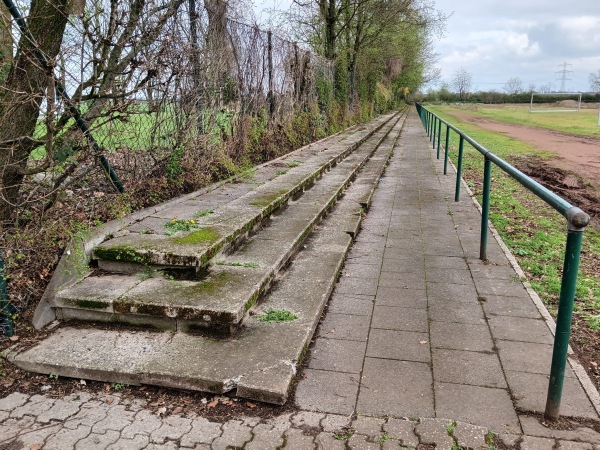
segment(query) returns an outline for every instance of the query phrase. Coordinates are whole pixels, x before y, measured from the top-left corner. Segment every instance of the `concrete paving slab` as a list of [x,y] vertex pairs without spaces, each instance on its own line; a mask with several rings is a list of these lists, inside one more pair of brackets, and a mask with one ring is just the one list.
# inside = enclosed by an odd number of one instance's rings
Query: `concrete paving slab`
[[442,269],[428,268],[426,277],[427,281],[438,282],[442,282],[452,284],[457,284],[470,285],[473,283],[473,279],[470,270],[456,269]]
[[485,295],[480,298],[485,313],[489,316],[510,316],[537,319],[541,316],[536,306],[530,298],[497,296]]
[[[496,340],[496,345],[498,348],[499,354],[502,360],[503,367],[508,371],[516,371],[548,375],[550,371],[553,345],[548,344],[544,344],[514,341]],[[574,373],[568,366],[565,371],[565,376],[570,377],[575,377]]]
[[411,332],[392,330],[375,329],[373,328],[370,333],[367,347],[366,356],[377,358],[430,363],[431,355],[429,343],[429,333]]
[[315,369],[358,374],[362,369],[363,362],[366,346],[366,342],[336,339],[318,339],[311,351],[308,367]]
[[384,257],[382,266],[381,267],[381,271],[387,272],[406,273],[415,273],[424,274],[425,269],[424,265],[424,261],[421,256],[417,255],[418,256],[399,259],[393,258],[388,258]]
[[453,284],[442,282],[433,282],[427,281],[427,293],[430,304],[439,303],[446,304],[444,303],[463,302],[469,303],[472,305],[478,304],[478,295],[473,285]]
[[348,294],[368,295],[373,296],[377,293],[378,279],[369,279],[354,277],[342,277],[336,287],[336,292]]
[[425,284],[422,275],[417,273],[410,273],[406,272],[402,273],[398,272],[381,272],[379,280],[379,287],[386,288],[392,288],[402,290],[408,289],[413,290],[421,290],[425,289]]
[[436,413],[438,417],[447,417],[477,425],[485,426],[497,432],[504,433],[521,433],[520,424],[509,394],[506,389],[435,382],[436,402]]
[[459,256],[448,256],[430,255],[426,255],[425,260],[425,265],[427,269],[441,268],[454,269],[458,270],[461,269],[469,269],[466,261],[463,257]]
[[371,326],[375,328],[404,331],[429,332],[427,311],[423,309],[380,306],[376,304],[374,308],[373,317]]
[[[549,376],[545,374],[519,372],[506,370],[506,377],[517,407],[524,411],[543,413],[545,409],[549,380]],[[565,377],[564,381],[562,398],[560,408],[561,415],[568,416],[598,419],[598,415],[580,384],[576,378],[569,377]]]
[[591,443],[596,446],[600,445],[600,433],[589,427],[584,425],[575,426],[571,429],[555,429],[548,426],[542,422],[541,424],[539,418],[533,416],[521,415],[519,418],[522,425],[523,433],[527,435],[584,442]]
[[434,417],[434,407],[431,370],[429,364],[422,363],[372,358],[367,357],[365,361],[360,391],[356,408],[357,414],[377,415],[375,416],[388,415],[396,417],[407,417],[411,416],[428,417]]
[[493,342],[487,325],[481,325],[440,322],[432,321],[430,325],[431,342],[434,348],[441,348],[474,351],[493,351]]
[[381,266],[373,264],[361,264],[356,262],[354,263],[345,264],[344,269],[342,275],[344,277],[359,278],[378,279],[381,271]]
[[371,320],[370,316],[362,316],[342,314],[329,313],[325,318],[321,324],[317,336],[332,339],[339,339],[366,342],[368,336],[369,328]]
[[488,295],[497,295],[519,297],[527,298],[529,296],[524,287],[522,282],[514,277],[502,279],[480,278],[478,277],[474,279],[478,293],[483,296]]
[[375,303],[380,306],[390,306],[407,308],[427,309],[427,302],[426,291],[423,289],[401,289],[389,287],[384,287],[380,286],[375,297]]
[[298,383],[296,390],[295,402],[297,406],[304,410],[349,415],[353,413],[358,393],[359,379],[358,375],[346,373],[308,369],[303,370],[303,378]]
[[429,316],[432,321],[443,322],[451,322],[467,324],[473,324],[484,325],[486,324],[482,310],[469,303],[465,302],[442,303],[438,302],[429,306]]
[[518,317],[502,316],[491,316],[489,319],[490,328],[495,339],[504,340],[549,344],[553,344],[553,337],[546,323],[542,318],[536,319]]
[[329,313],[370,316],[372,313],[374,300],[374,296],[368,296],[348,294],[334,293],[329,301],[327,309]]
[[506,388],[507,385],[502,372],[498,355],[488,352],[478,352],[457,350],[441,349],[432,349],[433,370],[434,380],[440,382],[501,388]]

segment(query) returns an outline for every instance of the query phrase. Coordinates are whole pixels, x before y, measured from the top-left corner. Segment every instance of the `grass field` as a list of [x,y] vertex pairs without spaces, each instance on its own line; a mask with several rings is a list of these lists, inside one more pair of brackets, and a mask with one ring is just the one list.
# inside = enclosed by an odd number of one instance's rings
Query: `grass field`
[[[490,219],[512,252],[517,258],[532,285],[554,315],[556,311],[560,287],[566,233],[566,220],[559,214],[494,166],[493,171]],[[585,234],[576,298],[576,310],[592,329],[600,330],[600,233],[590,227]],[[542,160],[550,155],[505,135],[482,130],[475,124],[461,121],[453,114],[458,111],[448,106],[428,108],[433,112],[459,128],[488,149],[505,160],[514,162],[518,158],[537,158]],[[483,156],[466,143],[462,175],[481,201],[481,189],[483,173]],[[478,107],[477,113],[506,122],[519,123],[525,112],[520,108],[492,108]],[[532,113],[529,124],[546,120],[545,128],[559,129],[555,122],[561,120],[555,112],[550,117]],[[450,158],[456,163],[458,139],[457,133],[451,133]],[[595,132],[587,122],[581,126],[582,134]],[[565,120],[575,120],[577,113],[565,113]]]
[[435,111],[451,113],[456,110],[467,111],[492,120],[513,124],[528,125],[552,130],[561,131],[584,136],[596,137],[600,138],[600,128],[598,125],[598,109],[583,109],[578,112],[558,112],[544,113],[540,112],[534,113],[529,113],[529,105],[477,105],[473,104],[458,107],[450,106],[436,106]]

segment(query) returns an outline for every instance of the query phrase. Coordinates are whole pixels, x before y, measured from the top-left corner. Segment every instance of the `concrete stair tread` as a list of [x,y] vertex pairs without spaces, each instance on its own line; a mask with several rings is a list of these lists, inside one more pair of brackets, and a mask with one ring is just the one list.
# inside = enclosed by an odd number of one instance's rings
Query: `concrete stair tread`
[[[313,228],[335,201],[359,168],[363,167],[373,150],[393,127],[385,128],[374,137],[375,142],[359,150],[351,165],[338,165],[330,171],[331,175],[338,178],[335,183],[321,183],[305,193],[300,202],[292,202],[284,214],[271,219],[271,226],[263,229],[227,258],[220,258],[205,281],[171,281],[159,276],[141,282],[138,274],[125,279],[121,276],[90,277],[74,287],[58,294],[55,303],[59,307],[74,309],[78,308],[111,314],[123,314],[126,319],[133,314],[188,321],[186,326],[221,327],[225,324],[236,326],[240,324],[248,310],[268,287],[276,275],[293,255]],[[176,240],[176,237],[160,238],[155,235],[139,235],[132,234],[112,240],[125,246],[142,236],[147,237],[149,241]],[[109,289],[117,282],[130,287],[117,295]],[[184,248],[185,254],[180,256],[192,256],[197,247],[190,245]],[[357,185],[354,190],[363,190],[363,185]],[[229,211],[234,212],[233,206],[227,205]],[[164,258],[161,263],[173,263]],[[93,289],[98,292],[89,298]],[[172,328],[181,328],[178,324]]]
[[[328,230],[311,238],[290,269],[265,300],[257,314],[248,319],[243,330],[233,338],[219,340],[178,332],[157,332],[141,330],[109,330],[90,328],[62,328],[40,344],[23,352],[16,351],[7,357],[22,369],[71,377],[131,384],[149,384],[217,393],[232,391],[241,397],[278,404],[285,403],[296,369],[309,343],[351,243],[351,238],[345,232]],[[268,323],[260,321],[261,314],[270,308],[282,308],[297,314],[298,318],[290,322]]]
[[[247,192],[226,204],[214,209],[213,213],[196,219],[197,224],[190,232],[179,232],[172,236],[166,236],[162,229],[169,221],[169,212],[174,215],[180,213],[180,217],[175,216],[171,220],[189,216],[189,212],[183,211],[180,204],[166,213],[163,209],[160,219],[146,219],[146,224],[135,224],[129,231],[152,231],[159,234],[135,233],[110,239],[97,246],[94,250],[94,257],[101,260],[173,266],[203,266],[221,250],[240,236],[256,227],[263,218],[267,217],[297,192],[301,191],[340,159],[345,157],[357,146],[372,136],[376,146],[387,132],[382,130],[393,116],[389,115],[376,121],[372,131],[368,130],[355,135],[352,145],[333,145],[325,148],[317,157],[309,159],[268,183]],[[186,205],[198,213],[205,209],[207,203],[201,200],[201,205],[195,206],[192,200]],[[344,183],[345,176],[328,177],[328,184]],[[351,167],[359,157],[352,155],[346,165]]]
[[206,278],[200,281],[168,279],[159,274],[147,279],[141,279],[139,275],[116,275],[90,276],[73,286],[58,293],[55,302],[58,307],[87,309],[111,314],[116,313],[145,315],[175,319],[192,320],[203,322],[229,323],[236,324],[240,322],[250,302],[257,296],[270,274],[268,270],[252,267],[214,266]]

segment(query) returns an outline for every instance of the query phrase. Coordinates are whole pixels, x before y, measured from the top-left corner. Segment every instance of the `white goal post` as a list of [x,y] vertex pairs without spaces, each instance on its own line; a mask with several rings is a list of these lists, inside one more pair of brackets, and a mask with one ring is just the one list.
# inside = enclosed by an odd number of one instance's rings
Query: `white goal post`
[[[581,107],[582,92],[572,93],[558,93],[554,92],[548,93],[532,92],[529,113],[538,112],[580,112]],[[561,105],[563,101],[557,99],[561,97],[567,97],[566,100],[573,100],[577,102],[577,106],[571,106]],[[540,104],[540,108],[534,108],[534,98],[535,96],[539,97],[536,103]],[[542,101],[545,97],[548,101]]]

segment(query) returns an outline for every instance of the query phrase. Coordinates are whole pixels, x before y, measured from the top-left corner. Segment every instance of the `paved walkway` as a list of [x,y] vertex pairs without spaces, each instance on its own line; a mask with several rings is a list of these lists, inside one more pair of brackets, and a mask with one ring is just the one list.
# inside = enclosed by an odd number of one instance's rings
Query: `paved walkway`
[[499,243],[491,237],[488,249],[489,265],[478,260],[480,214],[466,192],[458,203],[453,202],[454,176],[444,176],[414,111],[409,118],[335,291],[300,378],[294,400],[300,411],[266,420],[246,416],[219,424],[194,415],[176,414],[161,417],[143,402],[105,394],[58,398],[14,393],[0,401],[0,448],[112,448],[299,448],[353,448],[370,449],[426,446],[487,448],[495,431],[505,445],[517,448],[580,449],[600,448],[597,395],[577,365],[567,371],[561,414],[572,417],[568,429],[548,429],[540,418],[544,408],[553,337],[540,302],[529,294]]

